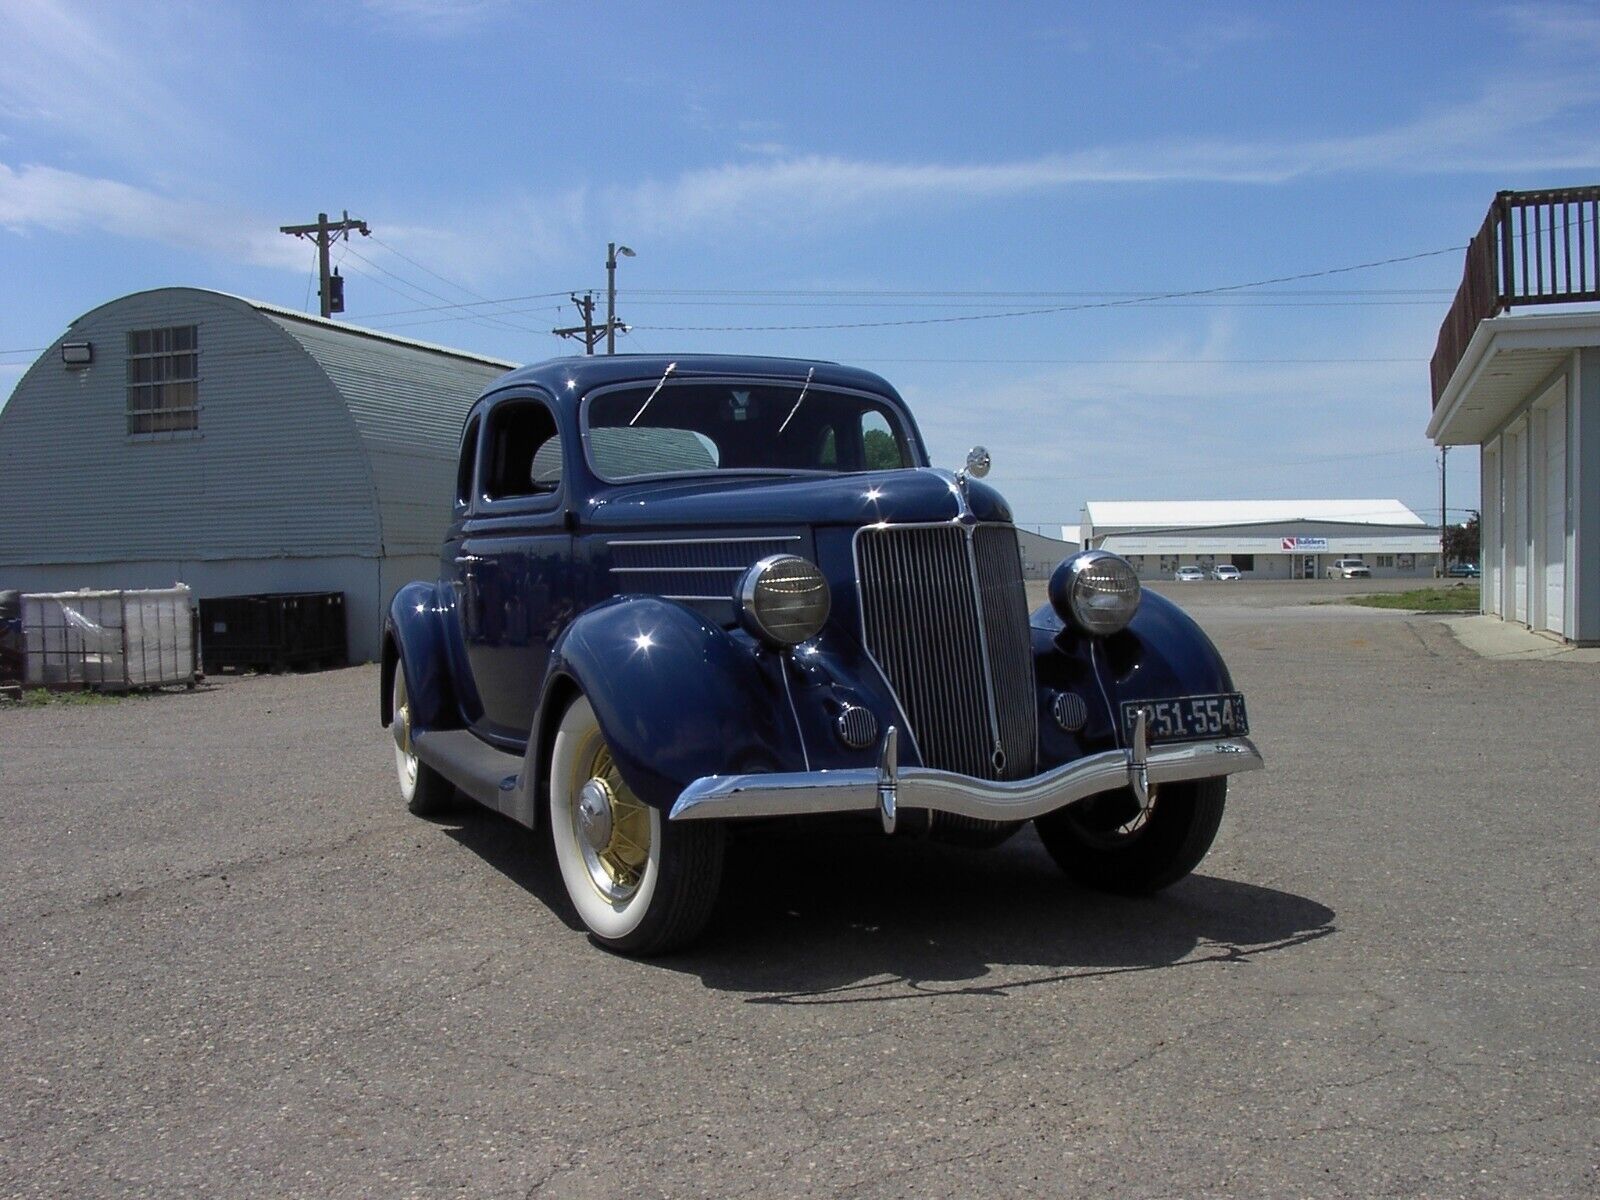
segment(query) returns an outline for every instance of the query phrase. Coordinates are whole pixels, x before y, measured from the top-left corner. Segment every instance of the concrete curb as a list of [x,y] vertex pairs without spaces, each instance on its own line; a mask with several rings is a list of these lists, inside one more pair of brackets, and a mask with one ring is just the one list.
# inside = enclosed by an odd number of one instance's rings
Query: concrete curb
[[1481,615],[1439,617],[1463,647],[1486,659],[1507,660],[1537,660],[1579,663],[1600,663],[1600,647],[1574,647],[1497,618]]

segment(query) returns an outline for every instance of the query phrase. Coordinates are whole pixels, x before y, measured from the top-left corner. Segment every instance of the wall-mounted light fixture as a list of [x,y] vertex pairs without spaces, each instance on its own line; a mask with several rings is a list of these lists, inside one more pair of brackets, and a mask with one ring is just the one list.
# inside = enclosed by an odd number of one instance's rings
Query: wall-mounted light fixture
[[63,364],[70,367],[80,367],[90,365],[93,360],[93,352],[92,343],[85,341],[83,342],[63,342],[61,348],[61,356]]

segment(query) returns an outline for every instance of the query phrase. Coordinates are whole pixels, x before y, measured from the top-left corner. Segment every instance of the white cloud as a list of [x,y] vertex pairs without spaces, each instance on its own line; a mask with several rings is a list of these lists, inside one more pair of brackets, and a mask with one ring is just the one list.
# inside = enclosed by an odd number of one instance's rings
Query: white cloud
[[[149,66],[150,58],[126,52],[135,40],[116,35],[123,14],[111,6],[85,12],[61,0],[0,0],[0,27],[5,33],[5,52],[0,58],[0,114],[15,121],[42,125],[122,158],[141,159],[152,146],[160,146],[170,156],[176,142],[192,140],[198,123]],[[164,14],[158,7],[141,5],[126,11],[137,18],[140,43],[156,40],[162,47],[162,61],[170,70],[182,57],[190,39],[162,36],[160,26],[185,24],[181,13]]]
[[432,37],[452,36],[500,16],[511,7],[507,0],[363,0],[363,6],[369,11],[402,29]]
[[28,165],[16,169],[0,162],[0,228],[22,235],[38,229],[62,233],[96,232],[155,241],[192,250],[200,250],[237,262],[304,272],[308,258],[304,245],[279,234],[275,222],[196,201],[173,197],[111,179],[99,178],[46,166]]
[[[1427,409],[1426,363],[1420,361],[1299,363],[1198,362],[1194,359],[1244,357],[1250,349],[1237,340],[1234,315],[1216,317],[1203,331],[1104,348],[1107,359],[1144,360],[1012,369],[949,368],[948,376],[903,385],[936,463],[953,467],[975,441],[987,445],[995,459],[993,482],[1009,498],[1023,523],[1073,521],[1085,498],[1267,498],[1310,494],[1396,496],[1421,503],[1436,485],[1433,451],[1420,431]],[[1349,345],[1351,358],[1415,355],[1416,343],[1390,330],[1377,341]]]
[[[612,220],[663,233],[710,227],[792,228],[799,222],[876,219],[909,204],[952,204],[1089,186],[1192,183],[1275,185],[1339,174],[1493,172],[1501,175],[1600,168],[1600,134],[1574,136],[1571,127],[1553,128],[1558,119],[1593,114],[1600,103],[1600,79],[1592,68],[1600,47],[1600,17],[1576,9],[1532,7],[1506,13],[1508,70],[1485,81],[1476,97],[1437,106],[1385,127],[1339,136],[1251,139],[1208,136],[1175,136],[997,162],[885,162],[822,154],[786,154],[776,145],[761,159],[688,171],[675,178],[612,191],[601,198]],[[1261,35],[1248,24],[1217,34],[1224,43],[1233,44]]]

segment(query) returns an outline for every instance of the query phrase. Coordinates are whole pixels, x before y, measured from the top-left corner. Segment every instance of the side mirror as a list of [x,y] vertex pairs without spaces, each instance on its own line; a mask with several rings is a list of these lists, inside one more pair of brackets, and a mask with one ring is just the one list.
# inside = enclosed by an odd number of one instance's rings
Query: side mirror
[[980,445],[969,450],[966,459],[964,474],[969,477],[981,479],[989,473],[991,465],[991,457],[987,449]]

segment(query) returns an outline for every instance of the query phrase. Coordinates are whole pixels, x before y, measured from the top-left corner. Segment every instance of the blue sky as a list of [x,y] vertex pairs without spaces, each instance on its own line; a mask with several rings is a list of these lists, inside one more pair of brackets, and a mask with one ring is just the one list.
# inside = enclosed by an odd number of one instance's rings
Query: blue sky
[[[567,351],[544,330],[575,320],[567,290],[602,287],[608,239],[636,248],[619,272],[625,348],[799,354],[864,364],[893,380],[915,407],[936,460],[955,466],[973,441],[991,447],[996,481],[1026,524],[1075,523],[1083,499],[1396,496],[1431,516],[1439,486],[1435,453],[1425,440],[1428,356],[1460,271],[1462,246],[1498,190],[1596,182],[1600,169],[1600,10],[1564,5],[1440,4],[557,5],[433,0],[135,4],[0,0],[0,396],[76,315],[123,293],[177,283],[308,308],[312,250],[276,228],[346,208],[374,230],[344,257],[349,322],[526,362]],[[1405,257],[1408,262],[1208,296],[1146,299]],[[1451,466],[1451,505],[1476,505],[1475,455],[1459,452]]]

